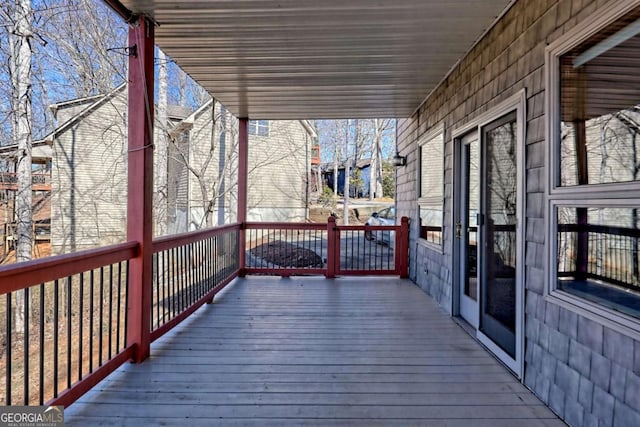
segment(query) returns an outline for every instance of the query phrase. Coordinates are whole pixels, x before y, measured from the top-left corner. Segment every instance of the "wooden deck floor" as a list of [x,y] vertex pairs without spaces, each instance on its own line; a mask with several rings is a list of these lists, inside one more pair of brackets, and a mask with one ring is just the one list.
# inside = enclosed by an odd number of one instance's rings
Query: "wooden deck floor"
[[140,365],[126,364],[65,412],[66,426],[112,425],[141,427],[151,425],[203,426],[222,425],[308,425],[381,426],[410,425],[447,426],[563,426],[562,422],[438,307],[430,298],[409,281],[385,278],[335,279],[254,277],[236,281],[213,305],[207,306],[153,345],[151,359]]

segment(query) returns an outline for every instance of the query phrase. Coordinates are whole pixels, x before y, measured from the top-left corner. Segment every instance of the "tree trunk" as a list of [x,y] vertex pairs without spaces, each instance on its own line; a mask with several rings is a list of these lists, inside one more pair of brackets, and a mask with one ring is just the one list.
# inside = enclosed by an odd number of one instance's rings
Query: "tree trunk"
[[350,171],[349,146],[349,121],[347,118],[346,122],[345,139],[345,173],[343,194],[344,198],[343,207],[343,224],[348,226],[349,222],[349,213]]
[[180,71],[179,76],[179,105],[186,108],[188,103],[187,100],[186,92],[187,88],[187,76],[185,72]]
[[[16,162],[17,181],[17,190],[15,202],[17,229],[16,262],[29,261],[32,257],[32,169],[31,100],[32,93],[31,80],[31,62],[32,58],[31,41],[31,5],[30,0],[19,0],[16,5],[16,21],[14,35],[14,51],[15,57],[11,59],[15,65],[14,94],[16,106],[15,115],[15,132],[14,137],[18,147]],[[24,332],[24,291],[16,291],[15,318],[15,324],[16,332]]]
[[155,179],[155,196],[156,200],[155,219],[155,235],[160,236],[165,235],[167,231],[167,213],[168,209],[167,186],[168,137],[167,131],[168,113],[167,68],[166,57],[163,51],[158,48],[158,94],[157,121],[159,129],[155,143],[156,156]]
[[[227,149],[226,144],[226,140],[228,136],[227,131],[227,119],[226,115],[227,113],[225,107],[221,105],[221,114],[220,112],[221,123],[220,144],[218,162],[218,170],[225,171],[225,164],[227,160],[226,153]],[[226,205],[225,201],[226,197],[225,193],[226,191],[226,184],[225,173],[219,174],[220,178],[218,185],[218,192],[220,195],[218,204],[217,221],[217,225],[222,226],[225,222],[225,215]],[[215,116],[215,99],[213,105],[213,113]],[[211,129],[215,132],[215,126]]]
[[337,196],[338,194],[338,177],[339,173],[338,154],[338,146],[334,147],[334,158],[333,167],[334,171],[333,176],[333,185],[334,195]]
[[379,119],[375,119],[374,122],[375,133],[374,142],[371,153],[371,159],[369,169],[369,200],[372,201],[378,195],[376,186],[377,174],[377,140],[379,128]]
[[[216,100],[213,98],[211,109],[211,129],[208,150],[206,157],[200,168],[196,170],[194,166],[187,166],[191,172],[197,179],[201,194],[201,201],[203,212],[198,227],[202,229],[205,225],[208,229],[214,226],[214,219],[213,215],[215,211],[215,205],[221,194],[219,191],[219,181],[211,177],[207,174],[210,164],[214,159],[217,140],[216,142],[217,135],[216,130],[217,126],[216,113]],[[209,186],[211,186],[211,196],[209,196]],[[193,159],[184,159],[188,163]],[[194,152],[196,158],[199,155]],[[189,141],[190,144],[195,141]]]
[[215,189],[212,193],[211,197],[209,197],[207,187],[207,179],[206,172],[211,161],[215,153],[216,141],[217,136],[216,129],[216,102],[214,98],[212,103],[211,112],[211,133],[209,150],[209,154],[203,166],[201,176],[200,184],[203,206],[205,207],[204,218],[207,228],[210,228],[214,226],[213,218],[214,208],[217,199],[217,195]]
[[374,153],[373,157],[375,157],[376,161],[375,180],[375,190],[374,188],[375,197],[383,197],[383,189],[382,178],[383,174],[382,165],[382,139],[383,130],[385,125],[383,121],[376,120],[376,127],[375,142]]

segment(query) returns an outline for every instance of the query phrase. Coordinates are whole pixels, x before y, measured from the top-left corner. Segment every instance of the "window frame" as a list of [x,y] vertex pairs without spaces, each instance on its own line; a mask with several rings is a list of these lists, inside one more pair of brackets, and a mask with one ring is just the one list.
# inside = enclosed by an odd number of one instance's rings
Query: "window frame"
[[[249,120],[248,125],[248,134],[263,137],[268,137],[270,132],[270,125],[269,120]],[[265,134],[260,134],[260,129],[266,129]]]
[[549,201],[547,216],[550,225],[547,229],[547,255],[546,266],[549,278],[545,298],[549,301],[569,309],[627,335],[631,335],[640,340],[640,318],[627,314],[563,290],[558,287],[557,260],[557,208],[563,207],[574,208],[582,207],[589,208],[631,208],[638,206],[630,204],[628,199],[593,198],[586,200],[553,199]]
[[602,10],[598,10],[578,26],[565,34],[548,46],[545,51],[545,72],[546,122],[547,150],[546,157],[549,168],[547,187],[547,194],[551,196],[560,196],[570,199],[582,199],[586,193],[592,194],[628,191],[632,188],[640,191],[640,181],[634,181],[615,183],[576,185],[562,187],[557,184],[560,178],[560,144],[559,139],[561,122],[560,118],[560,57],[599,32],[634,9],[638,7],[637,1],[629,0],[606,5]]
[[640,191],[640,181],[613,183],[560,186],[560,128],[561,124],[560,95],[560,57],[567,53],[638,7],[638,0],[612,1],[596,11],[577,26],[547,46],[545,53],[545,84],[546,148],[545,161],[549,171],[546,183],[546,211],[545,219],[546,241],[545,275],[547,282],[544,287],[544,299],[561,306],[622,333],[640,340],[640,317],[635,317],[560,289],[558,285],[557,258],[557,208],[562,207],[576,208],[580,207],[591,208],[603,207],[622,208],[638,208],[637,197]]
[[[417,151],[418,156],[416,183],[416,193],[418,224],[418,234],[417,241],[421,244],[425,246],[441,253],[443,252],[444,242],[445,220],[444,222],[445,194],[446,155],[445,151],[446,145],[446,136],[444,123],[440,123],[421,135],[417,143],[418,150]],[[438,201],[433,197],[421,197],[422,185],[422,148],[434,140],[439,137],[442,139],[442,158],[439,166],[442,178],[442,191],[441,196]],[[433,242],[421,237],[421,223],[420,210],[422,207],[432,209],[439,208],[441,212],[441,232],[440,243]]]

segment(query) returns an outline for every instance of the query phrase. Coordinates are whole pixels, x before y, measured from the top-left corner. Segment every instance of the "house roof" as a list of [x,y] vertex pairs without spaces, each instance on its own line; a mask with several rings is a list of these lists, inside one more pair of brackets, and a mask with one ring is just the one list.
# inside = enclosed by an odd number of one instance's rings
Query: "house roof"
[[106,94],[99,94],[95,95],[63,101],[50,105],[49,108],[55,113],[58,109],[74,106],[86,104],[91,104],[104,98]]
[[[427,96],[508,8],[515,0],[248,0],[240,1],[218,0],[120,0],[131,11],[149,16],[157,23],[156,42],[178,64],[236,116],[262,119],[409,117]],[[117,0],[104,0],[111,4]]]
[[[182,120],[174,124],[173,128],[168,132],[174,134],[190,128],[198,117],[204,112],[208,110],[213,102],[213,99],[211,99],[205,103]],[[299,122],[303,128],[311,138],[317,138],[317,132],[314,125],[310,121],[306,120],[299,120]]]
[[[57,127],[43,138],[32,143],[32,147],[38,150],[33,153],[33,157],[51,158],[51,144],[56,137],[74,126],[80,120],[97,109],[116,96],[125,92],[127,86],[126,83],[117,87],[109,93],[69,100],[54,104],[49,107],[54,111],[73,106],[85,105],[85,107]],[[188,116],[190,112],[188,108],[178,106],[168,105],[168,118],[179,121]],[[12,156],[16,153],[17,146],[14,144],[0,147],[0,156]]]
[[[371,159],[366,158],[364,159],[359,159],[354,166],[352,161],[350,161],[350,166],[355,167],[359,169],[363,169],[370,166],[371,162]],[[334,169],[334,162],[322,162],[321,165],[321,169],[323,172],[332,173]],[[338,169],[341,170],[345,169],[346,165],[346,161],[340,161],[338,164]]]
[[54,105],[55,110],[66,106],[76,105],[89,102],[86,107],[60,125],[50,133],[43,138],[43,140],[51,142],[60,134],[69,129],[77,123],[77,121],[94,111],[105,103],[114,98],[118,94],[124,92],[127,84],[122,84],[109,93],[76,100],[67,101]]
[[[49,159],[52,157],[51,152],[51,145],[49,141],[43,140],[37,140],[32,143],[32,158],[35,163],[39,159]],[[16,155],[17,151],[17,145],[13,144],[12,145],[0,146],[0,158],[5,157],[12,157]]]

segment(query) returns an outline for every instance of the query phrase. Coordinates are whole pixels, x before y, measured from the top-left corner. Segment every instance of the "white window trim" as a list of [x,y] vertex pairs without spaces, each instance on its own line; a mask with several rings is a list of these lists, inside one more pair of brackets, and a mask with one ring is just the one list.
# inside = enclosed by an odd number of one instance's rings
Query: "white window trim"
[[[250,120],[248,126],[248,134],[260,137],[265,138],[269,136],[271,130],[270,127],[270,121],[268,120]],[[260,128],[264,128],[266,127],[267,131],[267,135],[262,135],[258,132]],[[260,126],[259,122],[262,122],[260,121],[265,121],[267,122],[266,126],[261,126]],[[255,132],[252,133],[250,130],[252,125],[252,121],[253,123],[253,127],[255,128]]]
[[630,208],[637,207],[637,199],[634,201],[626,199],[595,199],[583,200],[553,199],[549,201],[547,215],[551,226],[547,227],[547,253],[546,266],[548,281],[546,300],[562,306],[626,335],[631,336],[640,341],[640,319],[593,302],[557,288],[557,272],[555,267],[557,252],[557,234],[556,230],[557,218],[556,207],[617,208]]
[[[546,163],[549,167],[547,186],[547,194],[551,196],[560,195],[567,198],[583,198],[585,193],[606,193],[628,191],[631,187],[640,190],[640,182],[611,183],[603,184],[589,184],[580,189],[578,185],[562,187],[555,185],[559,180],[559,164],[557,135],[559,135],[560,120],[555,119],[560,116],[559,87],[560,83],[559,58],[564,54],[600,31],[605,27],[640,5],[640,0],[611,1],[576,27],[547,46],[545,53],[545,79],[546,133],[548,144],[546,144]],[[579,192],[584,194],[575,195]]]
[[637,207],[637,193],[640,189],[640,182],[596,184],[561,187],[555,184],[559,181],[558,139],[560,122],[560,112],[559,87],[560,83],[559,58],[572,49],[640,5],[640,0],[610,1],[573,29],[550,44],[545,51],[545,85],[546,149],[545,160],[549,171],[546,183],[546,203],[545,228],[547,232],[545,269],[547,281],[544,291],[545,300],[575,312],[587,318],[640,341],[640,319],[558,289],[557,284],[556,258],[557,254],[557,207]]
[[444,219],[445,195],[445,169],[446,167],[445,156],[446,139],[444,123],[440,123],[423,134],[418,140],[418,165],[416,169],[416,196],[418,211],[418,223],[420,228],[420,207],[433,207],[435,202],[433,199],[425,198],[421,198],[422,182],[422,165],[420,153],[423,146],[431,141],[438,136],[442,136],[442,148],[443,152],[442,161],[442,197],[439,202],[442,210],[442,220],[441,225],[442,229],[441,242],[440,244],[428,241],[420,236],[420,229],[418,229],[418,236],[417,241],[419,245],[442,254],[444,250],[444,233],[445,223]]

